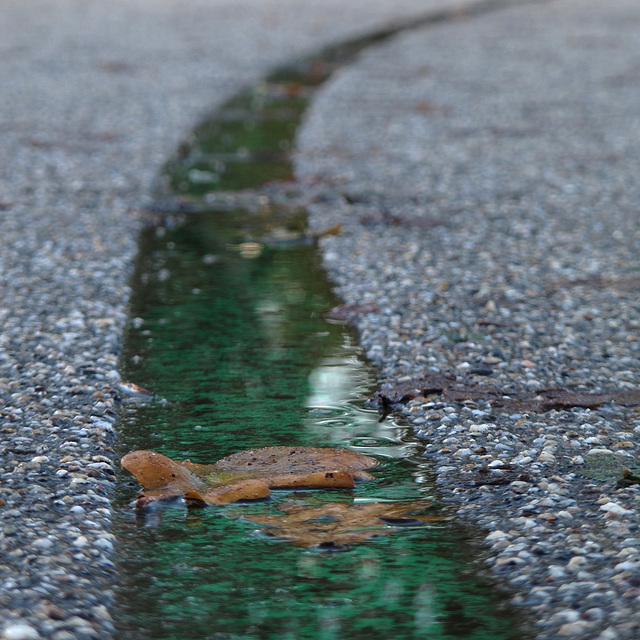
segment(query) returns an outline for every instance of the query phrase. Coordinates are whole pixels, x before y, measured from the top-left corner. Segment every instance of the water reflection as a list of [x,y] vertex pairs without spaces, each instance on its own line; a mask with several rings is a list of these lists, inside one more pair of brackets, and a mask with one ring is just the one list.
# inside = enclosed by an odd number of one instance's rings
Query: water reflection
[[305,403],[309,409],[304,424],[312,441],[323,441],[342,446],[348,446],[367,454],[398,458],[404,458],[415,454],[415,445],[403,441],[407,428],[397,426],[392,417],[381,423],[377,411],[365,409],[362,405],[362,400],[370,390],[371,386],[370,372],[359,357],[361,351],[352,344],[350,336],[346,335],[342,347],[336,355],[322,359],[309,375],[309,395]]
[[[445,541],[438,530],[410,531],[405,535],[378,539],[345,553],[327,553],[303,550],[253,534],[250,524],[208,511],[197,515],[164,511],[160,523],[130,532],[149,546],[130,559],[131,588],[139,592],[125,603],[124,637],[149,638],[290,638],[301,639],[332,637],[343,638],[433,638],[458,637],[476,640],[509,637],[486,612],[486,596],[481,586],[460,577],[456,541]],[[142,630],[134,625],[143,613],[146,625]],[[449,631],[464,627],[464,634]]]

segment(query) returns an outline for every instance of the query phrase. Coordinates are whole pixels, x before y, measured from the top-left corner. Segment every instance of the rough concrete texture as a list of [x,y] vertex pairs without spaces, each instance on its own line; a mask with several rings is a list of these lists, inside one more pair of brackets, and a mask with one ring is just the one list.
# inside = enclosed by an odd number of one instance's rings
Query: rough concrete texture
[[[492,368],[491,381],[506,390],[561,385],[585,389],[637,387],[637,229],[639,14],[635,3],[622,1],[558,0],[424,28],[376,49],[336,77],[319,96],[299,141],[298,175],[310,198],[319,191],[330,206],[312,205],[312,224],[322,228],[339,219],[345,232],[322,245],[327,266],[347,302],[375,301],[381,310],[358,321],[368,353],[389,381],[437,368],[474,381],[474,370]],[[324,45],[400,20],[465,3],[417,0],[136,0],[108,3],[92,0],[4,0],[0,25],[0,301],[0,628],[3,638],[108,638],[114,630],[110,612],[114,546],[110,531],[117,362],[140,221],[164,162],[203,114],[275,65]],[[594,482],[579,473],[595,450],[604,449],[625,463],[638,447],[636,413],[620,407],[521,416],[423,398],[404,408],[434,461],[444,494],[461,514],[484,528],[493,550],[488,564],[537,621],[540,638],[635,638],[637,634],[637,489]],[[470,482],[484,466],[510,483],[478,486]]]

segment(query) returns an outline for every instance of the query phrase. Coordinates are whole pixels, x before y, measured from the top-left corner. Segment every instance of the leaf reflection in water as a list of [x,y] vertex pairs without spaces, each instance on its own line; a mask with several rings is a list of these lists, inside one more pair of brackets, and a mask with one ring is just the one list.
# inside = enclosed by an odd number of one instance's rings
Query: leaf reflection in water
[[413,511],[423,511],[431,505],[428,501],[404,503],[375,502],[360,504],[348,504],[335,502],[312,507],[299,502],[287,502],[277,507],[285,514],[281,515],[244,514],[236,510],[228,515],[239,517],[267,527],[265,533],[293,542],[295,546],[338,549],[376,537],[397,533],[399,527],[421,525],[428,522],[438,522],[448,519],[442,516],[413,515]]

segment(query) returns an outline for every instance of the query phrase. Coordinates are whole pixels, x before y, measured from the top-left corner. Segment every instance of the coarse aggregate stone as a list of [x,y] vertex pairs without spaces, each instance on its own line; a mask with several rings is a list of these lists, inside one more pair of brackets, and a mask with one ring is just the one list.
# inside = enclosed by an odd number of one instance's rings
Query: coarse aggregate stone
[[48,638],[55,640],[109,638],[114,630],[110,607],[115,576],[111,497],[117,470],[114,460],[115,424],[119,401],[117,361],[127,316],[128,286],[142,214],[150,202],[163,164],[204,114],[277,64],[330,43],[454,4],[451,0],[321,0],[129,0],[113,4],[96,0],[3,0],[0,29],[0,263],[0,636],[5,640]]
[[[431,370],[456,375],[460,380],[496,385],[508,393],[559,386],[584,391],[638,388],[640,340],[640,227],[638,223],[640,154],[640,4],[628,0],[556,0],[413,30],[370,50],[331,79],[316,97],[298,137],[295,171],[307,197],[313,229],[342,225],[342,233],[320,240],[324,263],[339,295],[352,306],[364,349],[385,382],[407,381]],[[483,402],[456,404],[434,395],[415,398],[399,408],[432,462],[444,502],[483,536],[485,568],[511,592],[512,601],[528,613],[537,639],[631,639],[640,637],[640,486],[619,488],[615,480],[591,477],[592,460],[607,460],[621,468],[637,464],[640,435],[639,409],[610,404],[595,410],[577,408],[536,414],[507,412]]]

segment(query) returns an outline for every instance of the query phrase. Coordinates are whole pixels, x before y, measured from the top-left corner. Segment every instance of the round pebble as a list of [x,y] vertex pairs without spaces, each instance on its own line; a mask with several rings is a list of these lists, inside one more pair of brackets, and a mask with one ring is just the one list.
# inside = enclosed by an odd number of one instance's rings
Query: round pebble
[[36,630],[36,629],[29,625],[24,623],[10,625],[2,631],[2,640],[38,640],[42,637],[40,635]]

